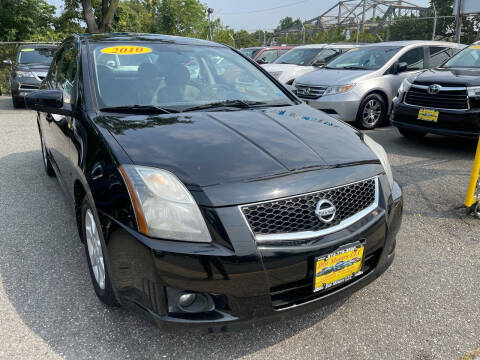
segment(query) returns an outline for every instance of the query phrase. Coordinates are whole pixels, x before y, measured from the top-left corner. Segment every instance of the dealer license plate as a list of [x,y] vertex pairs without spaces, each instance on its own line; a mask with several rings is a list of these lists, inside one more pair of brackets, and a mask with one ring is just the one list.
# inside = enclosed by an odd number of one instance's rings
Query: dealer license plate
[[360,244],[351,244],[353,245],[324,256],[319,257],[315,259],[315,268],[314,291],[324,290],[347,281],[362,274],[362,266],[364,254],[364,246]]
[[418,119],[421,120],[425,121],[436,122],[438,121],[439,111],[431,109],[420,109],[418,113]]

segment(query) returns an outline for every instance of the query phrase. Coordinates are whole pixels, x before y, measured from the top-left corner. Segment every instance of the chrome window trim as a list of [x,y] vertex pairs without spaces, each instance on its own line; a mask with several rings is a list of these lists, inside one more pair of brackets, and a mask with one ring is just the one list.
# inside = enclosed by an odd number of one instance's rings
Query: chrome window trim
[[[306,240],[330,234],[344,229],[352,225],[378,208],[379,202],[379,181],[378,176],[373,177],[354,182],[333,187],[297,195],[265,201],[258,202],[237,206],[251,234],[257,242],[285,241],[292,240]],[[337,225],[324,229],[316,231],[305,231],[288,233],[266,234],[255,234],[252,230],[245,215],[242,210],[242,208],[258,204],[262,204],[279,201],[292,198],[313,194],[334,189],[348,186],[370,180],[371,179],[375,179],[375,196],[374,201],[371,205],[352,216],[342,221]]]

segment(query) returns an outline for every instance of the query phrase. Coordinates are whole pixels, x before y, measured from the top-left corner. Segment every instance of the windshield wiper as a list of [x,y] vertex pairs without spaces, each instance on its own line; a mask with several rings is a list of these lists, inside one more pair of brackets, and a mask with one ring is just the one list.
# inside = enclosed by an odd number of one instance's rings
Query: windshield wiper
[[191,111],[211,109],[224,107],[243,108],[250,108],[256,106],[260,106],[267,105],[267,103],[259,101],[239,100],[228,100],[209,103],[190,107],[183,109],[182,112],[187,112]]
[[152,105],[138,105],[137,104],[133,105],[119,106],[105,107],[100,109],[100,111],[109,112],[114,112],[135,113],[161,113],[165,114],[178,113],[179,111],[174,109],[170,109]]
[[361,66],[344,66],[346,67],[338,68],[339,69],[356,70],[368,70],[365,67]]

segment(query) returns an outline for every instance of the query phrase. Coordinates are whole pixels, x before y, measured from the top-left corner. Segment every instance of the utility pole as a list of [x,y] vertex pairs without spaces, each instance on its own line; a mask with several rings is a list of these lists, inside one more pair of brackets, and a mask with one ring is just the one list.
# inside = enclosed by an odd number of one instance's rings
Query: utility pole
[[209,40],[211,40],[213,39],[212,35],[211,20],[211,15],[214,11],[214,9],[213,8],[209,8],[207,9],[208,17],[209,33]]
[[362,16],[361,25],[361,29],[362,33],[364,31],[364,27],[366,12],[367,0],[363,0],[363,5]]
[[463,0],[457,0],[456,2],[457,6],[456,17],[456,28],[455,32],[456,36],[456,42],[460,44],[461,36],[461,31],[463,19]]
[[263,33],[263,46],[266,46],[266,33],[264,29],[262,29]]
[[433,25],[432,40],[435,40],[436,33],[437,19],[437,13],[434,0],[431,0],[434,13],[434,21]]
[[304,25],[302,21],[301,25],[302,24],[303,40],[303,44],[305,44],[306,40],[305,26]]

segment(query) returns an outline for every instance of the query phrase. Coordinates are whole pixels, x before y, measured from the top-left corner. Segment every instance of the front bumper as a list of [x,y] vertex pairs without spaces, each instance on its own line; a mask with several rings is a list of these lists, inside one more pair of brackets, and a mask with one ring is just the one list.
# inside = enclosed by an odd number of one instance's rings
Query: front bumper
[[401,128],[427,133],[450,136],[460,137],[477,138],[480,134],[480,109],[470,110],[450,110],[438,109],[439,115],[437,122],[429,122],[417,119],[419,111],[422,107],[406,104],[395,98],[393,102],[393,110],[391,115],[392,125]]
[[23,79],[11,81],[11,86],[12,96],[17,97],[23,97],[32,92],[35,91],[39,90],[41,83],[41,81],[40,81],[35,78],[21,78]]
[[[382,192],[380,205],[375,212],[363,218],[349,228],[304,243],[290,244],[261,245],[256,244],[236,206],[206,210],[205,216],[209,218],[211,223],[217,223],[213,242],[209,244],[198,244],[150,239],[118,223],[111,227],[108,237],[109,266],[115,288],[120,299],[132,302],[148,313],[159,326],[170,328],[205,328],[209,331],[225,331],[309,311],[349,295],[374,280],[388,268],[394,259],[395,238],[401,224],[403,204],[401,188],[395,183],[392,194],[386,195]],[[362,241],[365,246],[364,274],[346,283],[322,292],[313,293],[314,259],[320,255],[331,253],[343,245],[352,243]],[[169,311],[168,288],[210,294],[214,300],[215,310],[197,314],[173,312]]]
[[330,95],[314,99],[305,98],[299,97],[309,105],[317,109],[325,112],[334,117],[346,122],[351,122],[355,121],[360,104],[363,99],[353,91],[343,94]]

